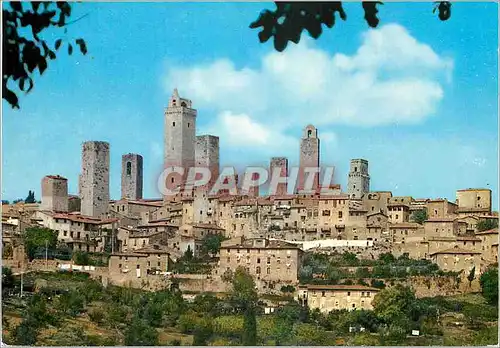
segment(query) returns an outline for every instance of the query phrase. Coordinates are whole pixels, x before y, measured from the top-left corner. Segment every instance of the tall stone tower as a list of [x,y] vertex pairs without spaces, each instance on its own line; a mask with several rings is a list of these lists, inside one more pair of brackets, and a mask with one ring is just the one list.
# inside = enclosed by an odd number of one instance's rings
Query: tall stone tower
[[80,183],[81,205],[81,214],[96,217],[105,217],[108,209],[109,201],[109,180],[110,150],[109,143],[100,141],[88,141],[83,143],[82,160],[82,170]]
[[176,88],[170,99],[168,106],[165,111],[164,155],[164,168],[180,167],[184,168],[184,176],[174,175],[170,175],[166,180],[167,188],[172,189],[184,185],[189,169],[195,165],[195,135],[197,111],[192,108],[192,101],[180,97]]
[[138,154],[133,154],[129,153],[122,156],[122,165],[121,188],[121,194],[122,198],[131,200],[135,200],[142,199],[143,193],[143,157]]
[[196,136],[195,157],[195,163],[196,167],[207,168],[210,170],[211,175],[209,183],[206,187],[202,187],[202,189],[210,190],[217,179],[219,175],[219,137],[211,135],[202,135]]
[[68,212],[68,183],[67,179],[61,176],[57,175],[50,175],[42,178],[41,185],[42,198],[41,209],[42,210],[57,212]]
[[[298,192],[304,189],[304,185],[309,175],[305,170],[305,168],[319,168],[320,160],[320,141],[317,130],[313,125],[307,125],[304,130],[300,145],[300,165],[298,179],[297,192]],[[314,175],[312,190],[310,193],[314,193],[318,189],[319,181],[319,173],[310,175]]]
[[356,199],[361,199],[364,194],[369,192],[369,186],[370,178],[368,172],[368,161],[364,159],[352,159],[350,163],[350,170],[348,178],[348,183],[347,188],[349,197]]
[[[269,182],[271,182],[274,172],[277,171],[279,172],[281,177],[287,177],[288,173],[288,159],[284,157],[272,157],[271,160],[270,165]],[[278,183],[276,190],[276,192],[270,192],[270,195],[281,196],[287,195],[287,182],[283,183]]]

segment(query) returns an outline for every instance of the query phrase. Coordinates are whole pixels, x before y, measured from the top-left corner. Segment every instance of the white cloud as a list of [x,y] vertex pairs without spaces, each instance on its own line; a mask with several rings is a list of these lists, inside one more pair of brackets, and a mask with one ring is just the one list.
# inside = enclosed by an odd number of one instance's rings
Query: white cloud
[[[231,130],[233,141],[240,142],[250,140],[263,144],[272,136],[280,137],[285,129],[277,129],[271,125],[286,124],[289,128],[302,127],[309,123],[323,127],[338,124],[373,126],[393,124],[412,124],[420,122],[431,116],[444,96],[441,80],[451,76],[454,62],[439,55],[429,46],[418,41],[407,32],[405,28],[397,24],[388,24],[378,29],[369,30],[362,35],[362,41],[356,52],[351,56],[339,53],[333,55],[316,47],[314,40],[304,38],[299,45],[290,45],[284,53],[272,52],[264,56],[258,69],[238,68],[229,60],[222,59],[206,65],[171,68],[164,82],[169,94],[175,86],[185,96],[193,100],[195,107],[214,109],[221,115],[212,128],[226,128]],[[236,129],[235,121],[245,122],[242,131]]]
[[254,120],[249,116],[245,114],[234,114],[229,111],[225,111],[218,115],[217,121],[205,129],[200,133],[223,134],[223,141],[228,145],[232,146],[247,147],[255,149],[268,147],[274,144],[280,144],[285,147],[292,146],[297,142],[297,140],[282,133],[282,127],[275,128],[271,126],[267,126]]

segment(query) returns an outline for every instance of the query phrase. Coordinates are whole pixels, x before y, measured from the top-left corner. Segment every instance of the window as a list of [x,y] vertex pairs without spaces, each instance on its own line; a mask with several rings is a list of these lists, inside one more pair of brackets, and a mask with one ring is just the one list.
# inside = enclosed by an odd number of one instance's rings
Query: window
[[[260,264],[260,258],[257,258],[257,263]],[[259,251],[260,251],[260,250],[259,249]]]
[[367,297],[370,297],[370,292],[365,293],[367,294]]
[[342,213],[340,210],[338,213],[338,218],[342,218]]
[[325,297],[325,291],[322,291],[322,297]]
[[347,292],[347,296],[350,296],[351,293],[349,292]]
[[136,267],[138,269],[140,269],[140,265],[138,263]]
[[126,173],[127,175],[131,175],[131,163],[129,160],[126,164]]
[[256,268],[256,274],[260,274],[261,272],[261,268],[262,267],[258,266]]
[[188,123],[187,125],[188,129],[190,127],[190,123]]
[[161,265],[160,260],[158,263],[158,267],[162,266]]
[[121,268],[122,268],[122,264],[119,264],[118,267]]
[[270,272],[270,268],[268,266],[266,272],[269,276]]
[[355,304],[353,302],[352,307],[353,308],[355,308]]
[[267,259],[267,264],[270,264],[271,263],[271,259],[269,256]]
[[365,293],[363,292],[361,292],[361,296],[364,296]]
[[230,263],[230,257],[227,257],[227,263]]
[[173,122],[172,126],[175,127],[175,122]]

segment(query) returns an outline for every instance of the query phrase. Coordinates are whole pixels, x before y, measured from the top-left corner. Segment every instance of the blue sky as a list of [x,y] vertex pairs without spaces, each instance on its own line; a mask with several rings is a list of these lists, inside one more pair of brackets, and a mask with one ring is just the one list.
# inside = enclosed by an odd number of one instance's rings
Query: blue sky
[[[88,13],[87,17],[68,27],[67,38],[85,38],[89,52],[86,57],[78,53],[68,57],[64,49],[43,76],[35,76],[35,87],[29,95],[20,97],[21,110],[13,110],[3,101],[3,178],[2,191],[3,199],[25,198],[30,189],[40,198],[40,180],[46,174],[59,174],[68,178],[70,193],[76,193],[81,162],[81,143],[88,140],[103,140],[111,143],[111,197],[120,198],[121,154],[132,152],[144,156],[145,197],[158,197],[156,183],[163,157],[163,111],[174,87],[198,109],[197,134],[210,133],[220,136],[221,165],[267,165],[271,156],[286,156],[292,164],[297,162],[299,141],[303,127],[312,122],[320,131],[322,164],[336,166],[335,181],[346,188],[349,158],[369,159],[372,190],[391,190],[394,195],[411,195],[415,197],[445,197],[454,201],[457,188],[488,187],[492,189],[496,208],[498,186],[497,3],[454,3],[450,21],[442,22],[432,12],[432,3],[387,3],[380,8],[381,25],[375,30],[368,29],[359,3],[346,3],[347,21],[338,20],[333,30],[325,30],[319,40],[303,39],[298,46],[291,44],[283,55],[274,52],[271,42],[260,44],[257,38],[258,31],[247,28],[263,8],[274,8],[272,3],[82,3],[74,5],[74,17]],[[54,40],[63,33],[50,33],[47,37]]]

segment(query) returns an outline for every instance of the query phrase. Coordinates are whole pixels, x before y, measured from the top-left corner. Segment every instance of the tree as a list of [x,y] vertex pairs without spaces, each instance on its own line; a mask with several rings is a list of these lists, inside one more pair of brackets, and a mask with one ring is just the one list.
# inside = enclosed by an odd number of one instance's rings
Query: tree
[[242,267],[238,267],[233,277],[232,286],[231,300],[235,305],[236,308],[243,313],[244,318],[242,338],[242,344],[246,346],[253,346],[257,345],[257,330],[256,315],[258,303],[258,296],[252,276]]
[[[71,14],[71,5],[67,2],[36,2],[29,3],[9,2],[10,7],[3,5],[3,63],[2,67],[3,73],[3,98],[14,108],[20,108],[18,97],[13,90],[16,82],[19,91],[29,93],[34,85],[33,79],[37,69],[41,76],[48,67],[49,60],[55,60],[57,56],[55,52],[61,48],[62,38],[56,39],[53,45],[42,39],[43,34],[56,28],[64,28],[64,34],[67,34],[67,25],[74,23],[83,17],[72,22],[68,21]],[[81,53],[85,55],[87,51],[86,43],[82,38],[75,39],[75,44],[79,46]],[[70,56],[73,51],[73,46],[68,41],[67,50]],[[54,47],[52,50],[49,45]]]
[[409,327],[403,327],[403,325],[408,323],[407,320],[416,318],[409,318],[410,316],[414,316],[414,310],[416,302],[415,292],[410,288],[399,284],[393,287],[385,289],[376,294],[373,300],[374,313],[385,323],[389,325],[396,324],[401,326],[408,331]]
[[482,293],[485,298],[489,303],[494,305],[498,305],[498,267],[490,267],[481,275],[480,280],[481,287]]
[[9,201],[7,200],[2,200],[2,205],[8,205],[9,203]]
[[189,261],[193,259],[193,252],[190,247],[189,244],[183,256],[183,259],[187,261]]
[[498,220],[496,219],[485,219],[487,220],[482,220],[478,222],[476,227],[479,232],[485,231],[498,228]]
[[12,273],[12,272],[11,268],[4,266],[2,266],[2,290],[6,289],[10,289],[13,288],[15,283],[15,279]]
[[425,209],[422,209],[414,211],[411,217],[414,222],[421,224],[423,224],[428,218],[427,210]]
[[206,254],[210,254],[214,255],[218,253],[220,249],[222,241],[226,239],[223,235],[219,234],[214,234],[216,235],[208,235],[204,237],[201,248],[202,252]]
[[383,253],[379,255],[379,260],[383,262],[382,263],[386,265],[391,264],[393,264],[396,260],[393,254],[389,253]]
[[[341,0],[333,2],[275,2],[277,8],[273,11],[267,10],[262,11],[257,20],[249,24],[252,29],[263,27],[258,36],[261,43],[267,42],[272,37],[274,37],[274,48],[281,53],[287,46],[289,40],[297,44],[300,40],[302,32],[305,28],[313,39],[318,39],[322,33],[322,25],[325,24],[328,28],[332,28],[335,24],[336,16],[337,12],[341,19],[345,21],[347,17],[346,13],[343,8]],[[377,6],[383,3],[379,1],[363,1],[362,4],[365,15],[364,17],[370,27],[377,27],[379,22],[377,15],[378,11]],[[444,21],[450,18],[451,12],[451,3],[447,1],[440,1],[434,9],[434,12],[438,10],[440,20]]]
[[55,249],[57,245],[57,238],[58,236],[56,232],[50,229],[46,228],[35,227],[27,228],[23,234],[23,240],[25,249],[29,259],[32,260],[35,256],[37,249],[43,248],[43,249],[47,248],[51,250]]
[[475,278],[475,265],[471,270],[468,276],[467,277],[467,278],[469,282],[469,285],[470,287],[472,282]]
[[22,202],[24,202],[24,200],[19,198],[19,199],[12,200],[14,201],[11,203],[16,204]]
[[158,345],[158,333],[156,329],[148,325],[145,321],[135,317],[134,318],[131,324],[127,329],[125,333],[125,337],[124,341],[125,345],[130,346],[153,346]]
[[29,192],[27,198],[23,201],[26,203],[36,203],[35,195],[34,191],[29,190]]

